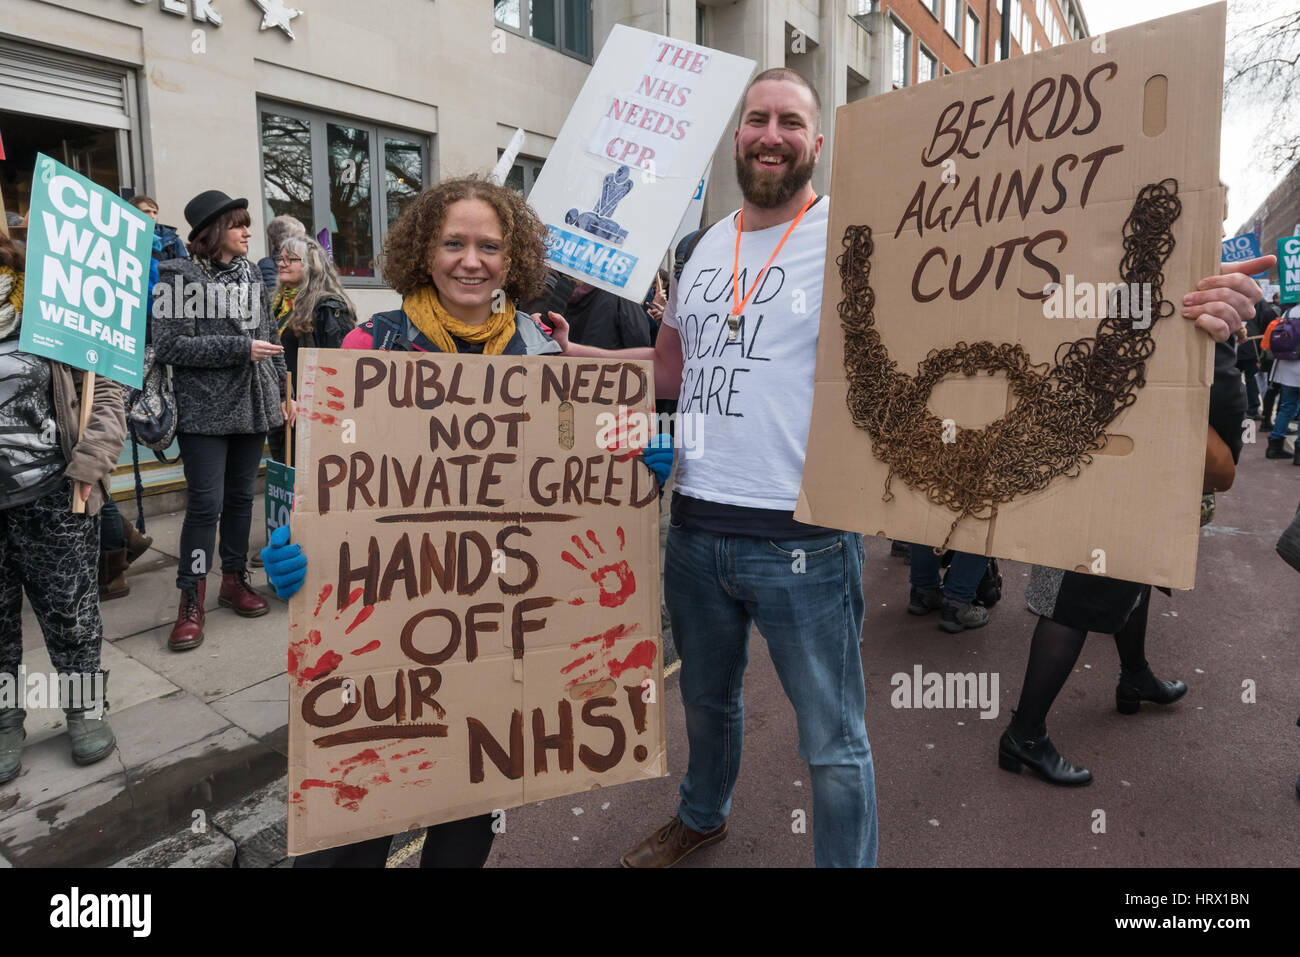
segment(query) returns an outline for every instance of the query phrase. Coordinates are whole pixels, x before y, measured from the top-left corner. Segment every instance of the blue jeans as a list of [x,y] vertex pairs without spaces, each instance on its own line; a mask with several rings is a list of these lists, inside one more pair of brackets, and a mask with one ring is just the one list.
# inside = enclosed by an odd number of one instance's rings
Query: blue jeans
[[796,712],[800,755],[811,769],[815,859],[817,866],[874,867],[878,848],[873,761],[865,727],[865,691],[859,645],[865,607],[861,581],[864,555],[860,536],[852,533],[776,542],[762,539],[711,535],[673,526],[669,531],[664,565],[666,599],[674,641],[682,662],[680,685],[685,709],[689,750],[688,769],[681,783],[679,814],[689,829],[710,832],[726,822],[740,762],[743,739],[743,679],[751,623],[759,628],[783,687]]
[[1284,439],[1287,434],[1287,428],[1289,424],[1300,412],[1300,386],[1280,385],[1280,396],[1277,413],[1274,422],[1274,427],[1270,437],[1274,439]]
[[[988,565],[988,557],[957,551],[954,555],[943,584],[944,595],[953,601],[965,604],[974,600],[978,585]],[[913,544],[911,548],[910,583],[915,587],[940,588],[940,556],[935,554],[930,546]]]

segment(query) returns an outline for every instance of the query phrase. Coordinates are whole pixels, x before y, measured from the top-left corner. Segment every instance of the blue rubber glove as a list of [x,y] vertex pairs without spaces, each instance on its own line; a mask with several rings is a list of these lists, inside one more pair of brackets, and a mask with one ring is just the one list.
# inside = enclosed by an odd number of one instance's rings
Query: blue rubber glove
[[655,475],[661,487],[664,483],[672,469],[674,453],[671,434],[661,433],[654,436],[642,451],[642,457],[645,463]]
[[305,580],[308,561],[298,544],[290,544],[290,529],[287,524],[274,530],[269,543],[261,552],[265,570],[278,598],[287,599],[297,592]]

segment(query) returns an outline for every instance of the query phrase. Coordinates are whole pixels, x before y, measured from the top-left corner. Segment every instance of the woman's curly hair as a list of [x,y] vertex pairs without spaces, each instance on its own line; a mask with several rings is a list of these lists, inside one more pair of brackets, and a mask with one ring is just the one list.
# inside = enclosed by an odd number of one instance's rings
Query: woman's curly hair
[[547,270],[544,238],[547,230],[521,194],[475,175],[446,180],[422,192],[409,203],[387,235],[384,246],[383,274],[386,282],[403,297],[433,282],[429,267],[430,254],[441,234],[449,206],[461,200],[476,199],[486,202],[494,209],[502,227],[504,242],[503,290],[512,301],[528,301],[542,294]]

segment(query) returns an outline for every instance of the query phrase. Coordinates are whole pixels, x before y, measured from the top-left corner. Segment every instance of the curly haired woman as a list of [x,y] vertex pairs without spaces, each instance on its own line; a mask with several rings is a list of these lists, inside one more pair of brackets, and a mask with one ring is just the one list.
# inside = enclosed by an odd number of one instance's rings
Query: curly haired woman
[[[559,354],[561,348],[526,314],[517,313],[513,302],[537,297],[545,286],[544,227],[520,195],[507,188],[473,177],[445,181],[417,196],[390,232],[386,242],[385,278],[403,297],[402,308],[377,315],[347,335],[342,348],[511,355]],[[420,867],[481,867],[487,860],[494,835],[490,813],[434,826],[427,831]],[[263,555],[268,576],[282,599],[291,596],[303,583],[307,563],[298,546],[288,544],[288,529],[277,529]],[[384,867],[391,839],[383,837],[300,856],[294,861],[297,867]],[[671,464],[671,448],[647,455],[662,483]]]

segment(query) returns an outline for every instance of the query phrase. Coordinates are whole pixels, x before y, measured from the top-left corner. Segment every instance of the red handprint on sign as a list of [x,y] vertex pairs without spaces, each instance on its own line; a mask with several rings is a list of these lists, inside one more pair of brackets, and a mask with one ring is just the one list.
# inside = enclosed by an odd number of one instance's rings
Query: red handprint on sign
[[[619,607],[637,590],[633,572],[627,561],[619,560],[602,566],[590,572],[591,579],[600,589],[598,601],[602,607]],[[570,537],[575,546],[589,562],[597,561],[577,534]],[[588,571],[588,566],[579,561],[570,551],[566,550],[561,553],[561,558],[581,571]],[[591,529],[586,532],[587,538],[595,547],[600,555],[605,555],[605,550]],[[620,552],[624,551],[626,541],[624,529],[620,526],[616,530]],[[576,597],[568,603],[575,605],[585,604],[585,600]]]

